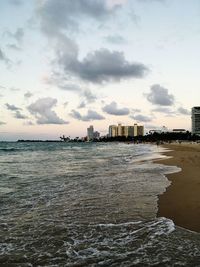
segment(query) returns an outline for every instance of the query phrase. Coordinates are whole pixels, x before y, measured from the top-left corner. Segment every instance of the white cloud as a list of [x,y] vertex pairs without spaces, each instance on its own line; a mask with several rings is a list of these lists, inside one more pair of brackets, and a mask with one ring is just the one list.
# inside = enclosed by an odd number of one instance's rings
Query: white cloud
[[46,98],[41,98],[36,101],[27,107],[30,113],[36,117],[38,125],[39,124],[68,124],[69,122],[62,120],[64,119],[59,118],[55,111],[51,109],[57,104],[57,99],[48,97]]
[[74,110],[72,110],[70,115],[74,118],[78,120],[85,121],[101,120],[105,119],[105,117],[104,117],[100,114],[95,111],[91,110],[88,110],[87,114],[85,115],[81,115],[78,111]]
[[114,115],[120,116],[124,115],[128,115],[130,112],[131,111],[127,108],[118,108],[118,107],[117,103],[113,101],[114,102],[109,103],[111,104],[105,105],[102,109],[103,111],[109,114]]

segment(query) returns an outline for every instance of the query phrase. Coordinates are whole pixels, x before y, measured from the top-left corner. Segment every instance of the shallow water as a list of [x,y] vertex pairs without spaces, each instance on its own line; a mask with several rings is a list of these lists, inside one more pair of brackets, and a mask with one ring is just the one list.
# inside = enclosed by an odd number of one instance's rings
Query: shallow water
[[161,148],[151,145],[137,145],[118,143],[82,143],[78,144],[62,143],[0,143],[0,267],[4,264],[8,266],[196,266],[200,265],[200,237],[198,233],[194,233],[174,226],[171,220],[164,218],[156,218],[157,208],[157,196],[164,192],[169,183],[164,174],[179,170],[175,167],[165,166],[161,164],[152,163],[153,159],[161,158]]

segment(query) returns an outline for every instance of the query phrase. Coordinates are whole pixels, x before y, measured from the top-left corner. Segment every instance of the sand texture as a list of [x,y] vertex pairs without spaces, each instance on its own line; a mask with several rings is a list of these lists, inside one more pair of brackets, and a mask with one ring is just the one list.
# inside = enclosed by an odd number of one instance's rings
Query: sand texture
[[167,175],[168,179],[171,181],[171,185],[167,188],[165,193],[159,196],[158,207],[159,205],[158,213],[158,217],[163,216],[172,219],[176,225],[195,231],[200,232],[200,144],[187,144],[184,143],[180,144],[175,144],[165,145],[166,148],[173,150],[174,151],[165,153],[169,156],[172,156],[172,158],[166,159],[161,162],[168,165],[176,165],[182,169],[182,171],[177,173]]

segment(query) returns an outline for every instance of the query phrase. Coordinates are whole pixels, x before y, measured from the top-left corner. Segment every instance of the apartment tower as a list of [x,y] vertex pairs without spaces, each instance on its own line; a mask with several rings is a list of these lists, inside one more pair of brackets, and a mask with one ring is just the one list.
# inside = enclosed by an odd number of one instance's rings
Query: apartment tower
[[192,133],[195,134],[200,135],[200,106],[195,106],[197,107],[193,107],[192,110]]

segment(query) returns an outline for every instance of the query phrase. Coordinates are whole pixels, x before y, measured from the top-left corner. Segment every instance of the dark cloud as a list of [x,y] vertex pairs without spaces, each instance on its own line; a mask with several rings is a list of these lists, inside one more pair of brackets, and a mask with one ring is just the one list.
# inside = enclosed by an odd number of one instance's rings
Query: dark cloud
[[53,0],[48,0],[44,1],[38,1],[37,12],[41,25],[42,30],[49,35],[50,34],[55,33],[61,30],[67,30],[74,29],[78,30],[80,22],[82,22],[85,18],[94,20],[95,21],[102,21],[110,17],[117,8],[119,8],[119,5],[112,8],[108,7],[105,0],[81,0],[71,1],[61,0],[57,1]]
[[27,116],[23,115],[18,109],[14,114],[14,117],[18,119],[27,119]]
[[105,119],[105,117],[104,117],[95,111],[91,110],[88,110],[87,114],[85,115],[81,115],[78,111],[74,110],[72,110],[70,115],[74,118],[78,120],[85,121],[101,120]]
[[131,111],[127,108],[118,108],[118,107],[117,103],[113,101],[114,102],[109,103],[111,104],[105,105],[102,109],[103,111],[109,114],[114,115],[120,116],[124,115],[128,115],[130,112]]
[[30,113],[36,117],[38,125],[39,124],[67,124],[68,122],[58,117],[58,116],[54,110],[51,109],[56,106],[57,102],[57,99],[48,97],[47,98],[43,98],[39,99],[27,107]]
[[28,117],[24,115],[20,112],[21,108],[14,106],[16,105],[11,105],[7,103],[5,105],[7,108],[9,110],[15,113],[13,113],[14,118],[21,119],[25,119]]
[[126,43],[126,41],[122,36],[118,35],[109,35],[104,38],[106,42],[113,44],[122,44]]
[[152,121],[152,118],[151,117],[140,114],[136,115],[130,117],[133,118],[135,120],[136,120],[140,122],[148,122]]
[[7,103],[4,105],[6,106],[8,110],[14,111],[18,111],[22,109],[15,106],[16,105],[11,105]]
[[148,71],[147,67],[141,63],[137,63],[129,62],[125,59],[123,52],[114,51],[112,52],[107,49],[102,49],[94,51],[93,53],[88,53],[84,59],[80,62],[77,57],[72,57],[72,54],[66,50],[62,50],[62,52],[57,53],[58,64],[64,69],[66,73],[72,76],[78,77],[86,81],[89,81],[95,83],[100,83],[112,81],[119,81],[123,79],[134,78],[141,78],[145,76]]
[[27,91],[24,95],[25,98],[29,98],[33,96],[33,94],[31,92]]
[[174,97],[173,95],[168,93],[168,89],[163,87],[158,84],[153,84],[150,89],[150,93],[146,95],[147,99],[150,103],[162,106],[172,106],[174,103]]
[[179,113],[183,115],[191,115],[191,111],[186,109],[182,107],[180,107],[177,109],[178,113]]
[[81,101],[77,108],[81,109],[79,108],[85,108],[86,107],[86,103],[83,101]]
[[[39,1],[37,11],[39,21],[40,21],[42,30],[44,31],[48,38],[51,38],[51,43],[54,48],[56,57],[54,63],[58,64],[54,67],[58,67],[60,72],[64,73],[64,75],[68,82],[71,79],[80,79],[94,83],[100,83],[114,81],[119,81],[123,79],[134,78],[143,78],[149,70],[144,64],[135,62],[130,62],[125,59],[123,52],[114,51],[110,51],[107,49],[101,49],[87,54],[81,61],[79,58],[79,49],[77,44],[66,35],[66,30],[72,27],[78,26],[82,18],[91,18],[98,21],[108,17],[121,5],[115,5],[111,8],[108,7],[105,0],[83,0],[69,1],[61,0],[57,1],[51,0]],[[56,84],[62,89],[68,90],[70,89],[67,85],[63,84],[63,78],[60,77]]]
[[19,47],[15,44],[7,44],[7,47],[10,49],[17,51],[21,51],[21,48]]

